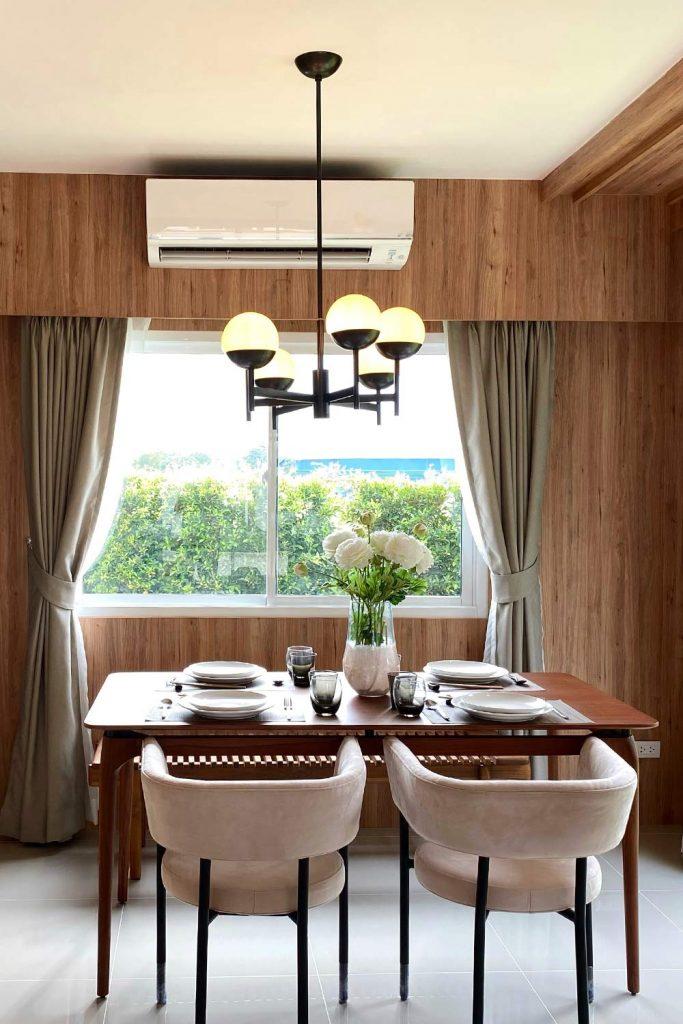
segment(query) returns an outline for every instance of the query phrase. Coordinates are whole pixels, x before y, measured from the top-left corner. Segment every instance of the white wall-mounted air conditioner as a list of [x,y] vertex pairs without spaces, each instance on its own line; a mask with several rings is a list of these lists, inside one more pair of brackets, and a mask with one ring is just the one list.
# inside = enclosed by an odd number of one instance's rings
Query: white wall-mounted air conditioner
[[[146,180],[148,254],[149,266],[174,268],[314,268],[316,261],[316,193],[314,180],[150,179]],[[323,182],[323,231],[324,267],[332,269],[400,269],[406,264],[413,236],[414,182],[396,180],[331,180]]]

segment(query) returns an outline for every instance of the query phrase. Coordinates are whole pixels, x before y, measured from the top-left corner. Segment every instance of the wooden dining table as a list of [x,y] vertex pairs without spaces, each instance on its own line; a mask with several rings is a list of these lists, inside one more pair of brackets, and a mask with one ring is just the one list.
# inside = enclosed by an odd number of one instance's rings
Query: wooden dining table
[[[274,706],[281,711],[269,720],[219,721],[172,711],[163,721],[158,709],[163,698],[177,698],[169,683],[176,675],[171,671],[109,674],[85,718],[86,727],[102,734],[99,791],[99,876],[97,993],[101,998],[109,993],[114,827],[117,774],[131,771],[133,759],[140,755],[144,738],[155,737],[168,755],[229,755],[333,754],[343,736],[356,735],[365,754],[381,754],[384,736],[399,735],[416,754],[561,756],[578,754],[587,734],[601,737],[638,771],[638,755],[633,733],[657,727],[655,719],[572,675],[560,673],[529,673],[524,676],[544,690],[541,696],[574,709],[580,722],[557,717],[556,723],[515,725],[514,733],[505,722],[480,721],[465,715],[457,723],[404,718],[391,709],[388,698],[359,698],[344,680],[342,704],[334,717],[319,717],[312,709],[308,689],[293,686],[284,673],[268,673],[257,685],[272,691]],[[635,995],[639,990],[638,887],[639,810],[637,793],[622,844],[627,976],[628,990]],[[286,719],[283,708],[285,695],[292,697],[291,721]]]

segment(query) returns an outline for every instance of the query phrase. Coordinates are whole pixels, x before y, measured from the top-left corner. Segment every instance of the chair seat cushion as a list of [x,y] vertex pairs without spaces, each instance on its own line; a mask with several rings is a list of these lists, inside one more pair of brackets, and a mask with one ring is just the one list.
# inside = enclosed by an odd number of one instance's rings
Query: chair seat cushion
[[[276,915],[292,913],[297,909],[298,861],[278,861],[246,862],[213,860],[211,864],[211,909],[219,912],[240,915]],[[344,865],[340,855],[335,852],[309,859],[309,906],[320,906],[338,897],[344,885]],[[199,860],[167,849],[162,864],[162,877],[168,893],[186,903],[197,906],[198,902]]]
[[[543,912],[564,910],[574,907],[575,859],[505,859],[491,858],[490,863],[487,909],[514,912]],[[475,906],[478,860],[476,856],[459,853],[432,843],[424,842],[416,850],[414,863],[417,878],[426,889],[448,900],[467,906]],[[587,902],[592,902],[599,894],[601,887],[601,871],[597,858],[589,857],[587,867]]]

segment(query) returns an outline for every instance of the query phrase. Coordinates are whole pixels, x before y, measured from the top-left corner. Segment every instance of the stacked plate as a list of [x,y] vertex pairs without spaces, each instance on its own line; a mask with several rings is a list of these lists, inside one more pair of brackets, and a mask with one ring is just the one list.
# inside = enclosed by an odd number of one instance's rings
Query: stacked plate
[[243,687],[253,682],[265,674],[266,670],[262,667],[254,664],[235,661],[216,661],[192,664],[183,670],[184,674],[190,676],[193,680],[195,685],[218,688]]
[[517,692],[504,691],[497,693],[492,692],[484,693],[469,693],[458,698],[457,705],[469,714],[480,719],[512,723],[532,721],[553,710],[552,706],[546,701],[540,698]]
[[430,662],[424,668],[424,672],[434,680],[442,684],[472,688],[479,686],[486,688],[495,685],[500,685],[500,681],[508,676],[507,670],[498,666],[481,662],[456,660]]
[[223,689],[209,690],[199,693],[190,693],[179,697],[178,704],[187,710],[202,717],[225,720],[235,720],[253,718],[273,705],[274,699],[273,695],[263,691],[255,690],[232,690],[229,694]]

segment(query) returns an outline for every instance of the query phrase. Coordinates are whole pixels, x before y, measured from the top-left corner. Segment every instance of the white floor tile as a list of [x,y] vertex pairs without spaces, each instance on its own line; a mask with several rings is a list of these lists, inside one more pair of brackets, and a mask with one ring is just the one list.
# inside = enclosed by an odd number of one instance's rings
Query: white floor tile
[[[573,968],[574,960],[573,928],[571,923],[554,914],[525,915],[493,913],[489,921],[524,971],[539,970],[564,970]],[[683,968],[683,933],[663,917],[661,913],[642,898],[640,904],[640,940],[641,964],[643,968]],[[623,969],[625,965],[625,951],[623,901],[619,894],[603,894],[596,902],[593,916],[595,965],[599,970]]]
[[[233,917],[225,916],[215,920],[209,928],[209,974],[216,977],[296,975],[296,928],[288,918]],[[156,969],[156,925],[154,900],[141,899],[129,902],[124,909],[118,946],[113,967],[114,980],[154,978]],[[195,977],[197,909],[169,898],[167,905],[167,977],[172,978]],[[309,926],[321,911],[316,909],[310,912]],[[315,970],[311,956],[311,972]]]
[[[294,978],[243,977],[239,978],[214,978],[209,980],[207,997],[207,1024],[296,1024],[296,982]],[[194,1024],[194,981],[190,979],[170,979],[168,987],[168,1001],[165,1008],[155,1006],[154,985],[146,981],[131,981],[115,984],[109,997],[106,1024],[151,1024],[156,1021],[165,1024]],[[329,1020],[318,979],[312,976],[309,983],[309,1024],[328,1024]]]
[[[671,833],[646,833],[641,836],[639,866],[639,886],[641,890],[683,891],[683,857],[681,853],[681,832]],[[621,857],[621,850],[617,848],[604,856],[621,875],[622,870]]]
[[[332,1024],[439,1024],[453,1024],[471,1019],[472,974],[416,974],[411,979],[409,1000],[402,1004],[398,997],[398,979],[395,973],[391,975],[351,975],[350,980],[349,1003],[341,1008],[337,1001],[336,978],[323,976],[322,980]],[[486,980],[485,1009],[486,1024],[552,1024],[552,1019],[522,974],[518,972],[504,973],[488,972]]]
[[[95,979],[96,970],[97,902],[93,900],[34,900],[0,901],[0,980],[36,979],[41,980],[80,980]],[[112,916],[112,949],[115,942],[121,910],[114,908]]]
[[642,894],[646,899],[650,901],[671,921],[679,928],[683,930],[683,892],[653,892],[647,891]]
[[[595,979],[595,1000],[591,1007],[591,1024],[679,1024],[683,1018],[683,971],[641,971],[641,993],[634,997],[625,990],[624,971],[597,971]],[[573,972],[558,971],[545,973],[532,972],[527,976],[558,1024],[576,1024],[576,1003],[575,976]]]
[[93,981],[27,980],[15,981],[0,981],[0,1024],[103,1024],[106,1011],[106,1001],[96,999]]
[[[474,911],[427,894],[414,894],[411,898],[410,912],[411,930],[410,952],[412,968],[415,972],[467,971],[471,969],[472,959]],[[399,913],[398,900],[392,895],[382,896],[352,896],[349,902],[349,962],[351,971],[365,973],[390,973],[398,969]],[[320,974],[335,974],[337,966],[336,904],[330,904],[311,916],[311,940]],[[491,970],[515,970],[515,964],[495,933],[491,932],[487,949],[488,963]]]
[[95,831],[87,831],[69,843],[44,846],[24,845],[17,842],[0,842],[0,899],[91,899],[97,895],[97,840]]

